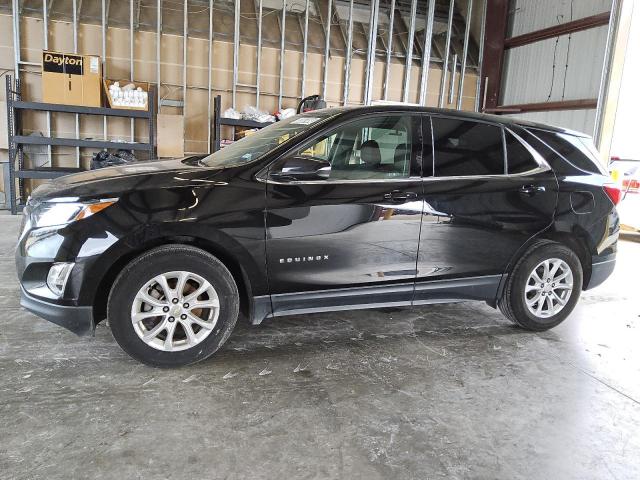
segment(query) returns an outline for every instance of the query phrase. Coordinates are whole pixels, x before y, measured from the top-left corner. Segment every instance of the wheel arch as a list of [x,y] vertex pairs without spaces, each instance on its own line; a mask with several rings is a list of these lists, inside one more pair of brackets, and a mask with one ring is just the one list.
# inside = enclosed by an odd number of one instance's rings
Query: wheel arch
[[517,251],[510,260],[504,272],[497,292],[496,299],[490,305],[495,308],[497,304],[497,300],[502,296],[507,279],[520,258],[535,244],[541,240],[547,240],[561,244],[571,249],[577,255],[582,267],[583,273],[583,289],[587,286],[591,277],[592,263],[592,256],[588,233],[576,228],[571,232],[561,231],[550,228],[532,237],[521,247]]
[[238,288],[240,296],[240,311],[248,318],[252,318],[253,306],[253,289],[247,269],[233,252],[231,246],[196,236],[168,235],[151,239],[120,255],[107,268],[102,275],[97,287],[89,299],[93,308],[93,313],[96,324],[106,318],[107,300],[115,279],[127,264],[146,252],[157,247],[167,245],[187,245],[203,250],[219,259],[231,273]]

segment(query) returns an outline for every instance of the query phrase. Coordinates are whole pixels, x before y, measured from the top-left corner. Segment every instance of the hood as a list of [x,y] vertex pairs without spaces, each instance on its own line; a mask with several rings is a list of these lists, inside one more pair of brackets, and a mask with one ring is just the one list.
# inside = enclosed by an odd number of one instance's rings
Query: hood
[[32,195],[33,199],[44,199],[62,196],[90,197],[108,194],[116,194],[135,189],[162,188],[189,186],[199,182],[218,173],[220,169],[202,167],[198,162],[201,156],[178,159],[138,162],[117,166],[87,171],[60,177],[40,186],[33,191]]

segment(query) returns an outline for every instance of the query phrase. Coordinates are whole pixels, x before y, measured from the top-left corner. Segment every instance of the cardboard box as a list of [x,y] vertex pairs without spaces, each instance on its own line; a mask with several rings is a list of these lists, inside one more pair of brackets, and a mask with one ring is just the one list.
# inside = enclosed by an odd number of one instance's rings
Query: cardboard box
[[7,117],[7,105],[6,101],[0,101],[0,149],[8,149],[8,137],[7,132],[8,134]]
[[47,103],[100,107],[102,86],[101,77],[101,61],[99,56],[87,56],[49,51],[43,51],[42,64],[43,64],[42,79],[43,101]]
[[159,158],[180,158],[184,156],[184,115],[157,114],[157,154]]

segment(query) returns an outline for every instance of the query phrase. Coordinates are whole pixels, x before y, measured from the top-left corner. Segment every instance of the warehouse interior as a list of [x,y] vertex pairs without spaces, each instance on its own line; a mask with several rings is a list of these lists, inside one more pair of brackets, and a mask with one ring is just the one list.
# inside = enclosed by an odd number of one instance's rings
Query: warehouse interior
[[[610,282],[582,294],[582,302],[564,325],[544,333],[520,332],[488,305],[471,302],[300,315],[252,326],[242,322],[215,359],[177,370],[158,370],[134,363],[115,346],[107,324],[99,324],[94,339],[79,338],[22,310],[12,251],[20,230],[20,214],[33,188],[62,176],[91,169],[100,152],[123,150],[142,161],[210,154],[244,137],[316,94],[330,107],[404,104],[498,115],[558,126],[592,136],[603,168],[608,170],[615,131],[622,84],[626,60],[639,49],[629,41],[632,19],[640,19],[640,3],[629,0],[0,0],[0,304],[3,308],[0,342],[0,470],[9,478],[464,478],[640,478],[640,404],[638,343],[640,328],[635,266],[640,260],[640,241],[635,227],[621,234],[618,266]],[[62,108],[44,99],[45,51],[98,60],[98,103]],[[140,86],[146,99],[142,107],[116,111],[110,84]]]
[[[134,1],[120,0],[99,2],[11,1],[0,2],[0,67],[6,77],[18,69],[23,95],[33,101],[41,100],[42,51],[46,50],[100,56],[103,78],[142,82],[157,88],[156,110],[158,131],[149,142],[148,121],[29,111],[21,114],[22,134],[153,143],[159,150],[154,154],[167,157],[211,152],[215,96],[221,96],[221,109],[254,107],[267,113],[294,107],[307,95],[320,94],[329,106],[369,104],[384,101],[505,114],[548,123],[593,134],[597,143],[610,144],[611,128],[606,129],[605,115],[615,116],[616,100],[607,94],[614,79],[609,74],[625,55],[626,22],[610,22],[612,3],[608,0],[582,2],[457,0],[428,2],[405,0],[376,2],[308,1]],[[87,168],[95,149],[61,146],[28,145],[21,149],[25,169],[56,168]],[[7,166],[9,149],[0,147],[0,161]],[[4,111],[7,91],[3,87],[0,97]],[[223,128],[222,138],[231,138],[234,132]],[[616,2],[614,16],[621,12],[623,2]],[[39,180],[25,180],[26,190]],[[542,30],[541,38],[530,34]]]

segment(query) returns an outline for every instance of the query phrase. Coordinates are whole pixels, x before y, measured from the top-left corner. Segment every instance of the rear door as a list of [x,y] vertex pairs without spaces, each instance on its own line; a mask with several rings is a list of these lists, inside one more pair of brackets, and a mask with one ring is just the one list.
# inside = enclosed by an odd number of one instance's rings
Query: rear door
[[[412,300],[422,208],[421,153],[421,116],[387,113],[368,115],[339,125],[284,155],[271,166],[265,180],[267,184],[267,262],[274,313],[310,311],[345,306],[369,306],[379,304],[408,304]],[[319,168],[306,179],[292,174],[315,164]]]
[[[552,223],[557,197],[557,182],[554,174],[541,158],[514,133],[498,124],[433,115],[430,122],[425,120],[425,142],[423,199],[424,203],[423,220],[418,259],[415,303],[436,298],[456,297],[485,299],[495,293],[501,277],[509,262],[526,241]],[[434,287],[429,280],[441,280],[439,289]]]

